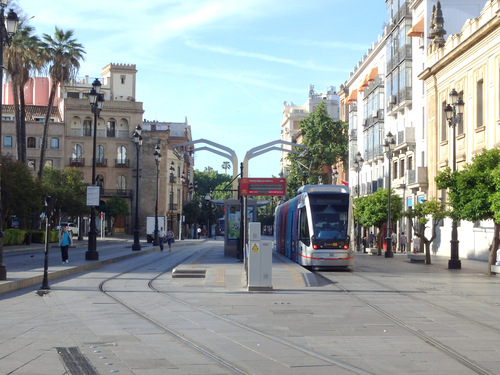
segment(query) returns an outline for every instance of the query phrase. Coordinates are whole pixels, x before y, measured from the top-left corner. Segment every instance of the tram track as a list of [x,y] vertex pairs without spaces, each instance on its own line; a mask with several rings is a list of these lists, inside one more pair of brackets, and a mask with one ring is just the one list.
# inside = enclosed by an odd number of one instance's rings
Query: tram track
[[[494,375],[494,373],[468,358],[461,353],[420,330],[374,303],[363,297],[358,293],[345,286],[340,282],[334,281],[321,272],[315,272],[316,276],[322,278],[325,282],[329,282],[343,292],[396,324],[441,352],[455,360],[465,367],[477,374],[484,375]],[[381,282],[362,274],[357,273],[353,273],[349,275],[359,278],[386,289],[399,295],[426,305],[441,312],[446,313],[455,317],[477,325],[484,329],[500,334],[500,330],[473,319],[471,319],[461,314],[418,297],[410,293],[398,290],[385,283]]]
[[[287,369],[287,372],[294,369],[304,369],[308,366],[297,366],[287,363],[282,359],[265,352],[266,348],[272,347],[275,352],[287,352],[292,351],[310,359],[304,362],[313,363],[313,367],[322,366],[326,368],[332,367],[328,372],[346,373],[367,375],[372,374],[347,363],[329,357],[325,355],[249,326],[204,308],[178,298],[167,291],[160,289],[155,285],[159,279],[165,276],[181,263],[191,260],[196,256],[201,256],[209,250],[201,250],[196,253],[188,256],[159,272],[148,280],[143,280],[149,290],[175,304],[184,306],[179,317],[185,321],[193,321],[193,315],[197,316],[195,324],[201,325],[212,320],[219,321],[214,326],[224,325],[224,329],[220,332],[212,330],[208,324],[204,333],[210,333],[210,340],[216,342],[225,342],[223,346],[232,345],[241,358],[259,357],[277,367]],[[211,345],[194,336],[173,328],[174,324],[165,322],[153,316],[143,309],[132,304],[117,296],[113,291],[116,287],[107,289],[106,285],[112,281],[119,282],[121,277],[126,277],[131,271],[138,272],[138,267],[128,270],[102,281],[98,287],[101,292],[131,312],[139,318],[148,322],[185,345],[215,362],[231,373],[240,374],[250,374],[259,372],[244,367],[233,358],[229,359],[218,353],[216,344]],[[232,335],[242,338],[236,339],[225,332],[234,331],[239,333]],[[139,268],[148,267],[158,261],[154,261],[146,264],[142,264]],[[251,346],[252,341],[260,342],[259,346]]]

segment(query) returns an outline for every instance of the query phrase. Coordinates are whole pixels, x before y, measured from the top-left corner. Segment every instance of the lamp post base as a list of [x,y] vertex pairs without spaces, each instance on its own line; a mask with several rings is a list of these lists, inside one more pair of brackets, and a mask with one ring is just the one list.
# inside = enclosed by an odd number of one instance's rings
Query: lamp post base
[[448,263],[448,269],[461,269],[461,262],[460,260],[450,259]]
[[99,255],[96,249],[96,238],[97,236],[95,231],[91,230],[88,234],[88,250],[85,255],[85,260],[97,260],[99,259]]
[[4,281],[5,279],[6,281],[7,277],[6,266],[2,265],[0,267],[0,280]]
[[393,258],[394,256],[394,254],[392,250],[392,242],[391,237],[387,237],[386,240],[386,247],[385,258]]
[[134,251],[138,251],[141,250],[141,246],[139,240],[139,230],[134,230],[134,242],[132,246],[132,250]]

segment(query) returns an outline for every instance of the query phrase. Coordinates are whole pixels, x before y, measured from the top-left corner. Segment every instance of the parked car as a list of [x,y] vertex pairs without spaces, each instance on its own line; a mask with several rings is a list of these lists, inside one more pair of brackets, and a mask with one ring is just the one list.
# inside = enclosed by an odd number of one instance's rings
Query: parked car
[[73,236],[78,236],[79,232],[79,230],[78,226],[74,223],[64,222],[60,222],[60,225],[56,227],[59,231],[62,226],[66,226],[68,231],[70,231],[71,232]]

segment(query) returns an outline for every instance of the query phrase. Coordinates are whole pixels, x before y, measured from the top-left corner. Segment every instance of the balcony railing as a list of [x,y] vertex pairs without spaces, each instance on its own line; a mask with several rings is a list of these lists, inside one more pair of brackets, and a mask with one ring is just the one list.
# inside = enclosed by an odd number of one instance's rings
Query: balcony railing
[[107,167],[107,159],[98,159],[96,162],[96,167]]
[[115,196],[126,197],[132,197],[132,190],[128,189],[100,189],[101,195],[101,196],[108,197]]
[[128,159],[115,159],[115,167],[118,168],[128,168],[130,160]]
[[69,163],[70,167],[83,167],[85,164],[85,158],[70,158]]

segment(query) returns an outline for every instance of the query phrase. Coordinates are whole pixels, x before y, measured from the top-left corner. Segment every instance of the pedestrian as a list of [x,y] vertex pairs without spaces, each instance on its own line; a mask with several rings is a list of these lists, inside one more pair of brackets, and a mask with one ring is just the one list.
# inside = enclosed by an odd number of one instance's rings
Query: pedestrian
[[406,251],[407,237],[403,231],[402,234],[400,236],[400,248],[401,252],[405,252]]
[[420,242],[421,240],[418,234],[415,234],[414,238],[413,239],[413,252],[415,253],[419,253],[420,251]]
[[68,259],[68,248],[73,245],[73,241],[72,239],[71,232],[67,232],[67,226],[61,226],[61,228],[58,236],[59,238],[59,245],[61,249],[62,263],[65,264],[69,262]]
[[370,232],[369,237],[369,244],[370,248],[373,248],[374,246],[375,234],[374,236],[373,232]]
[[168,244],[169,247],[169,251],[173,250],[172,249],[172,243],[174,239],[174,234],[172,230],[172,229],[169,228],[166,234],[166,240]]
[[160,246],[160,250],[163,251],[164,249],[165,233],[163,229],[164,229],[162,226],[159,232],[159,236],[158,241]]
[[198,227],[197,232],[198,239],[200,239],[200,237],[202,230],[200,227]]
[[393,229],[392,231],[391,237],[392,249],[394,251],[396,251],[397,239],[397,235]]

